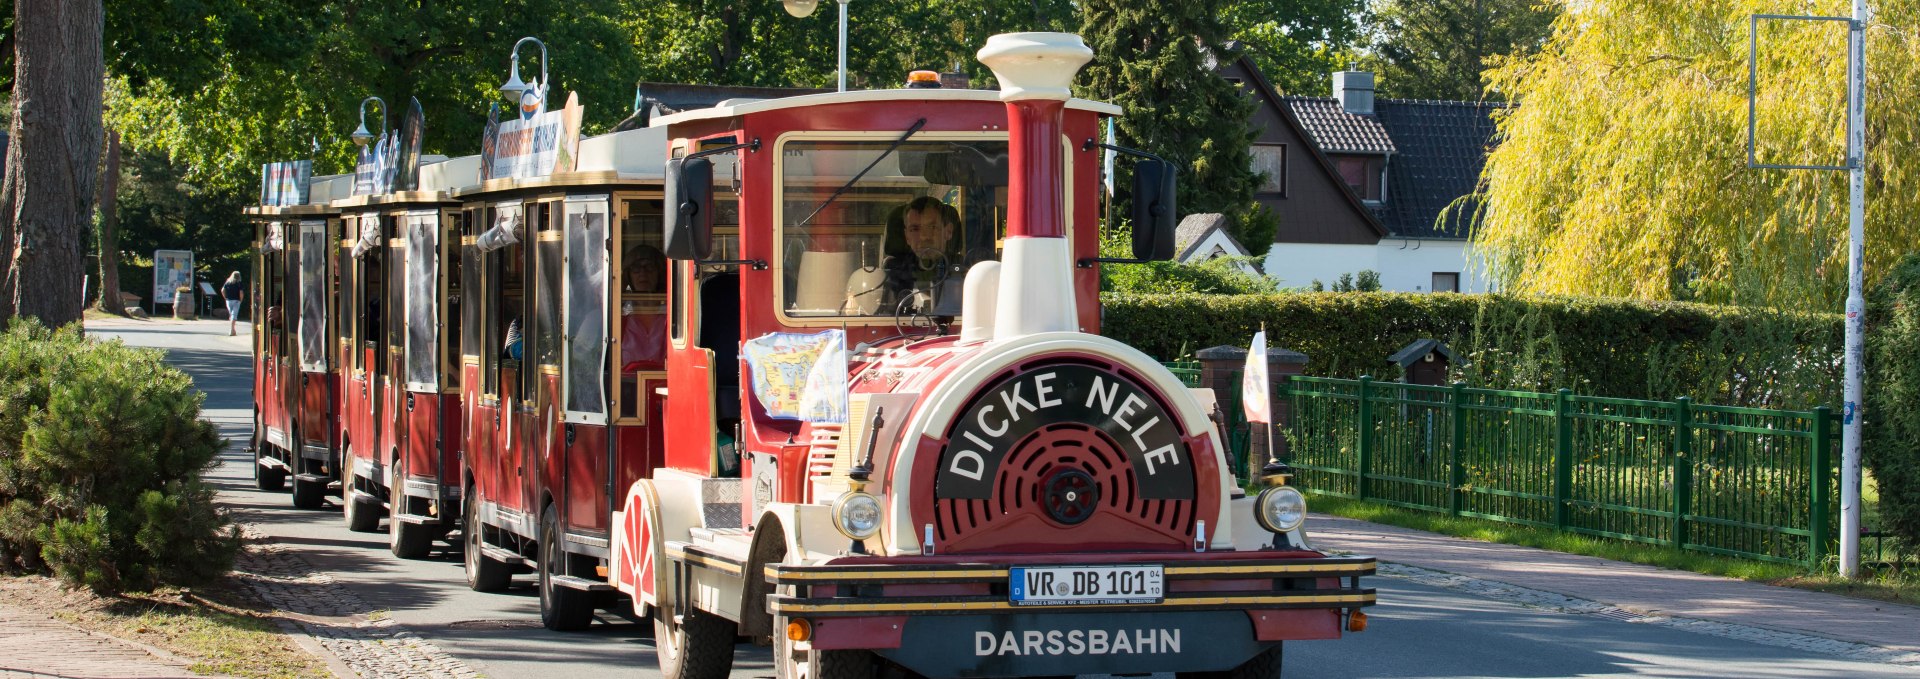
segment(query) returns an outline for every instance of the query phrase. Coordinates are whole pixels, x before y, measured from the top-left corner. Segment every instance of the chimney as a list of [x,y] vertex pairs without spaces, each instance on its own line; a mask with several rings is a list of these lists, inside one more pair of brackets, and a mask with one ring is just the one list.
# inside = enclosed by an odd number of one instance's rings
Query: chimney
[[1342,71],[1332,73],[1333,97],[1340,101],[1343,109],[1348,113],[1367,115],[1374,114],[1374,74],[1366,71]]
[[1094,56],[1079,36],[1066,33],[1030,32],[993,35],[976,57],[992,69],[1001,86],[1000,95],[1008,114],[1010,176],[1008,223],[997,293],[994,339],[1003,340],[1044,332],[1072,332],[1078,328],[1071,253],[1064,231],[1065,183],[1063,175],[1062,115],[1074,76]]

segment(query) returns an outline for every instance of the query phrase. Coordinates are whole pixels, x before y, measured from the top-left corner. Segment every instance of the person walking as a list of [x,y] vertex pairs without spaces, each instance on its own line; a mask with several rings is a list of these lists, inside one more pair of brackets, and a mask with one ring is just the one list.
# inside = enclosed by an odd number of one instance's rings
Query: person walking
[[229,336],[236,336],[237,317],[241,307],[245,291],[245,287],[241,280],[241,272],[233,271],[222,287],[222,295],[225,301],[229,319]]

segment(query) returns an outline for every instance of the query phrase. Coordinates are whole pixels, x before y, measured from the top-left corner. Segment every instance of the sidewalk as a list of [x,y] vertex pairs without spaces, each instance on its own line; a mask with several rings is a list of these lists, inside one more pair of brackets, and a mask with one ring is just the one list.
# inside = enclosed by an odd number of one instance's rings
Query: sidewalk
[[1352,519],[1315,514],[1308,522],[1309,541],[1313,547],[1376,557],[1381,560],[1601,602],[1633,612],[1715,621],[1841,640],[1920,654],[1920,608],[1576,555],[1531,548],[1468,540]]
[[142,646],[82,630],[36,612],[0,605],[0,679],[23,679],[29,677],[63,677],[108,679],[205,677],[186,669],[186,662],[171,656],[163,657]]

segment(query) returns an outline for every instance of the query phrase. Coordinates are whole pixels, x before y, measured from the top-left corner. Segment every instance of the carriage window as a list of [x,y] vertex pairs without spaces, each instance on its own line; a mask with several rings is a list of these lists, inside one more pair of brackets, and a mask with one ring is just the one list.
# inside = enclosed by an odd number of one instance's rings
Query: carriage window
[[[402,367],[404,363],[394,363],[396,359],[404,360],[407,286],[406,220],[402,214],[382,217],[386,235],[386,260],[385,279],[381,282],[387,291],[382,303],[386,317],[381,321],[387,332],[384,337],[386,356],[379,357],[388,372]],[[388,376],[397,382],[405,379],[404,374]]]
[[565,205],[566,282],[565,354],[566,385],[565,420],[581,422],[604,422],[605,408],[606,322],[609,279],[608,226],[609,196],[569,197]]
[[404,233],[406,254],[403,281],[405,328],[404,356],[406,388],[411,391],[438,391],[438,303],[437,294],[440,258],[438,212],[411,212],[406,216]]
[[508,397],[502,390],[512,382],[501,378],[506,369],[519,370],[525,332],[521,323],[524,262],[522,248],[511,246],[525,235],[524,205],[516,202],[496,204],[490,211],[490,227],[477,238],[477,247],[481,252],[484,281],[482,287],[485,303],[485,335],[481,344],[483,393],[496,398]]
[[466,324],[464,297],[465,289],[462,283],[461,257],[466,250],[461,242],[462,225],[466,216],[464,212],[448,212],[441,215],[442,227],[440,248],[441,260],[439,265],[445,292],[439,297],[444,303],[441,313],[442,325],[440,331],[439,351],[442,389],[457,392],[460,376],[460,345]]
[[666,293],[668,265],[662,249],[663,231],[662,201],[656,199],[638,200],[623,200],[623,217],[620,228],[620,243],[616,255],[619,260],[619,299],[620,319],[618,401],[620,418],[644,419],[647,388],[639,373],[663,370],[667,340]]
[[[460,254],[461,260],[455,282],[461,283],[458,296],[461,301],[461,311],[460,354],[463,358],[480,356],[482,343],[480,328],[482,316],[480,293],[485,287],[482,283],[481,257],[475,242],[478,238],[473,225],[480,220],[484,212],[477,208],[463,211]],[[461,370],[460,366],[455,366],[455,370]]]
[[343,236],[338,240],[336,273],[339,289],[336,299],[336,312],[335,327],[343,365],[353,365],[350,355],[352,347],[354,324],[354,304],[356,289],[354,284],[352,246],[357,220],[349,218],[344,221]]
[[799,141],[783,144],[781,156],[781,306],[790,317],[817,317],[926,315],[958,316],[962,283],[968,269],[975,263],[998,259],[998,241],[1005,228],[1008,149],[1006,141],[910,141],[887,153],[894,140]]
[[[562,326],[561,319],[564,264],[563,257],[563,233],[559,227],[559,201],[539,203],[537,224],[540,230],[535,248],[537,285],[533,293],[534,338],[532,347],[536,354],[539,366],[560,367]],[[532,386],[538,382],[525,382],[529,394],[535,393]]]
[[322,220],[308,220],[300,223],[298,251],[301,287],[300,314],[298,332],[301,368],[306,372],[325,372],[327,367],[326,350],[326,299],[328,279],[326,274],[327,246],[327,223]]

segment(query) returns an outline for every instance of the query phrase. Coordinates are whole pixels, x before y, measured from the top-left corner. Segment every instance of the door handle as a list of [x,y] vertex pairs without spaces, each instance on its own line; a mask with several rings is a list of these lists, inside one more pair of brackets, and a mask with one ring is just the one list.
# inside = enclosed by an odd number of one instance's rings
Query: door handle
[[405,400],[407,412],[411,412],[414,410],[415,402],[415,395],[411,392],[407,392]]
[[570,423],[565,426],[565,444],[570,448],[574,445],[576,433],[575,430],[575,424]]

